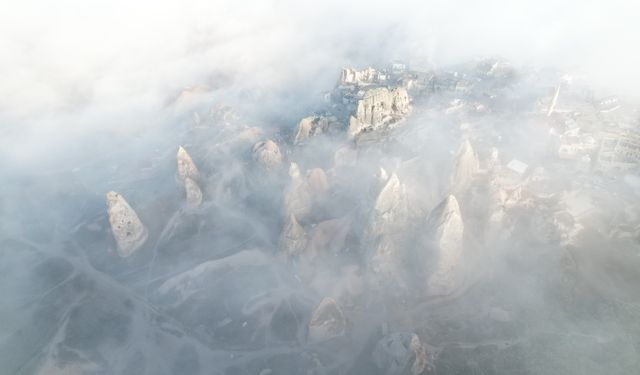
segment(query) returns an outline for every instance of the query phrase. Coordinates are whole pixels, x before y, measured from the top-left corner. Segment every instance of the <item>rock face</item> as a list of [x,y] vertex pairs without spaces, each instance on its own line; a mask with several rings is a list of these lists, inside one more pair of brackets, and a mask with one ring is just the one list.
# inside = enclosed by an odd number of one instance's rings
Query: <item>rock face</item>
[[340,126],[335,117],[315,116],[311,116],[303,119],[299,122],[296,134],[294,140],[294,144],[298,144],[312,137],[329,132],[334,129]]
[[371,67],[362,70],[360,70],[349,68],[343,68],[341,73],[340,84],[345,85],[364,85],[382,82],[386,80],[386,75],[382,73]]
[[283,158],[279,148],[277,144],[271,140],[267,140],[255,144],[252,151],[254,161],[263,169],[266,171],[271,171],[277,169],[282,163]]
[[382,285],[403,289],[406,287],[405,266],[407,259],[399,233],[403,233],[408,219],[408,211],[405,187],[400,181],[396,174],[392,174],[377,197],[367,230],[367,239],[372,252],[369,257],[369,266],[377,281]]
[[450,195],[432,211],[427,221],[427,231],[432,237],[435,247],[437,253],[435,257],[437,263],[430,275],[428,282],[429,294],[434,295],[447,295],[452,293],[460,286],[462,277],[461,272],[461,267],[463,264],[463,240],[464,226],[459,205],[454,195]]
[[288,216],[293,215],[300,220],[307,218],[312,212],[314,207],[323,202],[326,198],[329,188],[327,177],[324,171],[319,168],[315,168],[309,171],[307,177],[302,177],[299,169],[296,163],[291,163],[289,173],[291,180],[289,187],[285,196],[285,214]]
[[280,240],[280,248],[290,257],[296,257],[301,255],[304,251],[306,249],[308,240],[307,235],[303,227],[298,222],[294,214],[290,214],[288,221],[283,230]]
[[203,199],[203,194],[201,189],[197,182],[200,178],[200,173],[192,158],[182,146],[180,146],[176,157],[177,161],[178,179],[183,182],[186,194],[187,205],[192,208],[198,207],[201,203]]
[[362,99],[358,101],[356,113],[356,116],[350,118],[349,129],[349,135],[354,136],[363,131],[370,130],[376,130],[390,125],[405,117],[410,112],[410,100],[407,91],[402,87],[395,88],[391,90],[384,87],[380,87],[367,91]]
[[146,228],[142,223],[136,213],[120,194],[112,191],[107,193],[106,197],[108,209],[108,213],[110,225],[118,246],[118,254],[122,257],[127,257],[131,255],[145,243],[148,237],[148,233]]
[[455,161],[453,173],[451,179],[452,191],[457,192],[462,192],[468,188],[474,176],[479,171],[479,161],[477,155],[468,140],[465,140],[457,154]]
[[203,194],[200,188],[196,182],[192,179],[186,176],[184,183],[186,193],[186,197],[187,205],[191,208],[195,208],[199,206],[202,202],[203,198]]
[[197,182],[200,178],[200,173],[192,158],[182,146],[180,146],[177,153],[177,161],[178,177],[180,181],[184,181],[187,177]]
[[346,320],[342,310],[333,298],[325,297],[312,314],[309,324],[309,337],[310,341],[318,343],[327,341],[331,339],[344,336],[346,332]]
[[382,338],[377,344],[373,352],[373,363],[386,375],[418,375],[423,372],[428,362],[427,358],[427,354],[418,336],[412,333],[399,332],[391,334]]
[[391,234],[403,226],[407,218],[408,212],[405,187],[395,173],[389,177],[384,186],[378,195],[375,202],[370,225],[370,232],[372,235]]

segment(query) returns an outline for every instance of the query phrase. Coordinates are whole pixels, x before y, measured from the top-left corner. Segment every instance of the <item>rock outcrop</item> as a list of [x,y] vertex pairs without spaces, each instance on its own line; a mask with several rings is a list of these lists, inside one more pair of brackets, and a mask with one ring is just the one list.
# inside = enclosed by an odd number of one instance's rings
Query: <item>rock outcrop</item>
[[408,217],[408,213],[406,189],[394,172],[386,181],[382,189],[376,198],[369,227],[370,235],[376,236],[383,234],[391,234],[404,226]]
[[327,133],[340,127],[340,125],[334,116],[327,117],[323,116],[311,116],[303,119],[299,122],[294,140],[294,144],[298,144],[312,137]]
[[285,214],[288,216],[293,215],[300,220],[306,219],[312,212],[315,207],[321,204],[326,200],[329,189],[328,179],[325,172],[319,168],[315,168],[309,171],[306,177],[302,177],[299,168],[296,163],[291,163],[289,173],[291,180],[289,187],[285,195]]
[[298,257],[303,254],[307,246],[308,240],[306,232],[297,220],[294,214],[290,214],[287,222],[283,229],[280,239],[280,248],[290,257]]
[[387,80],[387,76],[385,73],[377,71],[377,70],[371,67],[370,67],[360,70],[349,68],[343,68],[341,73],[340,84],[343,85],[367,85],[377,83],[381,83]]
[[407,91],[402,87],[398,87],[391,90],[384,87],[379,87],[367,91],[364,95],[362,99],[358,101],[355,117],[350,117],[349,130],[349,136],[355,136],[364,131],[368,131],[377,130],[392,125],[405,117],[410,111],[410,100]]
[[122,257],[128,257],[145,244],[148,237],[148,232],[136,213],[121,195],[112,191],[106,194],[109,220],[113,234],[116,240],[118,247],[118,254]]
[[400,181],[396,174],[392,174],[380,192],[375,202],[374,209],[371,215],[367,230],[366,240],[370,249],[369,260],[369,266],[379,284],[403,289],[406,287],[405,263],[407,258],[399,233],[403,233],[408,219],[408,211],[405,187]]
[[332,339],[344,336],[346,332],[346,319],[342,310],[335,300],[333,298],[325,297],[313,312],[309,324],[309,340],[316,343],[325,342]]
[[184,181],[187,177],[197,182],[200,178],[200,173],[192,158],[182,146],[180,146],[176,155],[177,161],[178,180]]
[[468,140],[465,140],[461,146],[457,154],[455,159],[453,172],[451,178],[452,192],[462,192],[468,188],[473,178],[479,169],[479,161],[476,153]]
[[419,375],[424,371],[428,363],[428,359],[427,354],[418,336],[413,333],[398,332],[383,337],[376,345],[373,352],[373,362],[384,375]]
[[254,145],[252,152],[253,159],[259,167],[266,171],[272,171],[280,167],[282,163],[283,158],[280,150],[278,146],[274,141],[270,140],[259,142]]
[[462,272],[463,258],[463,242],[464,226],[458,202],[453,195],[449,195],[446,199],[437,206],[431,213],[427,221],[427,232],[432,238],[436,254],[433,258],[436,262],[435,266],[430,273],[428,283],[429,295],[448,295],[454,292],[460,285],[463,278]]
[[192,208],[198,207],[202,202],[203,198],[203,194],[198,182],[200,179],[200,173],[192,158],[181,145],[176,156],[178,173],[178,179],[183,182],[186,196],[187,205]]
[[203,195],[202,191],[197,183],[192,178],[186,177],[184,181],[184,186],[185,188],[187,205],[191,208],[195,208],[201,205],[203,199]]

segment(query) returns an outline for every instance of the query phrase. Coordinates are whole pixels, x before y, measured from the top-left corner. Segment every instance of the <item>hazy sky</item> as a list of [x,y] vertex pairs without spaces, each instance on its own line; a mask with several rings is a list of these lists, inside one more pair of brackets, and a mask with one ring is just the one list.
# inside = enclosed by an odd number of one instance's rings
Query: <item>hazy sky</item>
[[507,58],[520,65],[555,66],[581,70],[595,86],[623,94],[638,96],[640,56],[639,2],[626,0],[514,1],[334,1],[311,2],[279,1],[64,1],[55,2],[31,1],[4,3],[0,12],[0,115],[3,152],[20,152],[20,158],[35,158],[43,145],[39,140],[62,143],[76,135],[104,128],[129,131],[152,125],[158,120],[152,116],[166,101],[183,87],[191,85],[249,87],[272,91],[302,84],[311,92],[331,88],[340,66],[374,64],[400,58],[416,66],[440,66],[473,58],[495,55]]

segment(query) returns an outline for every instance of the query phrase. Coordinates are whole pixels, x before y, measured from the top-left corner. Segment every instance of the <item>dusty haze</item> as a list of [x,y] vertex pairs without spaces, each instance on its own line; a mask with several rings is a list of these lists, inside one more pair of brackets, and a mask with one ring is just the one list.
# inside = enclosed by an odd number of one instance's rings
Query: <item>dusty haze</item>
[[[0,372],[10,374],[411,374],[411,369],[376,363],[380,343],[398,333],[420,337],[427,365],[418,374],[630,374],[640,370],[640,196],[638,168],[619,174],[571,174],[560,167],[547,167],[543,180],[564,197],[586,179],[599,198],[597,217],[589,219],[575,246],[544,238],[550,207],[525,207],[507,236],[487,239],[483,177],[458,190],[449,187],[459,155],[469,137],[484,171],[494,146],[499,147],[503,165],[512,159],[525,160],[533,170],[552,164],[548,151],[549,130],[530,118],[541,100],[547,105],[556,87],[562,86],[558,107],[571,105],[570,95],[588,100],[620,96],[638,124],[640,46],[640,2],[620,0],[576,1],[258,1],[62,1],[48,3],[31,1],[0,4],[0,182]],[[333,110],[327,101],[344,67],[384,69],[396,61],[421,72],[473,72],[484,61],[506,61],[518,74],[516,84],[498,87],[497,110],[468,125],[446,111],[455,98],[442,94],[413,98],[413,109],[397,130],[357,149],[357,163],[349,164],[355,143],[339,133],[297,145],[292,141],[301,118]],[[432,247],[438,220],[454,211],[450,193],[458,198],[464,223],[465,285],[444,298],[429,296],[423,278],[431,273],[439,258],[419,250]],[[314,258],[292,261],[283,251],[283,231],[295,226],[287,213],[287,194],[296,183],[294,162],[319,197],[311,213],[299,222],[309,236],[327,233],[329,253],[312,246]],[[111,190],[123,195],[148,229],[148,240],[135,256],[121,259],[110,225],[105,197]],[[380,195],[386,189],[408,190],[408,218],[383,240],[373,237],[376,208],[389,205]],[[193,177],[205,197],[196,209],[185,204],[184,177],[176,174],[176,153],[180,144],[188,150],[203,176]],[[346,316],[344,332],[337,341],[316,343],[312,337],[324,335],[309,328],[324,303],[332,314],[334,298]],[[279,146],[282,162],[265,174],[257,165],[254,145],[269,138]],[[372,265],[370,254],[387,239],[411,254],[397,264]],[[401,281],[376,278],[374,270],[388,266],[406,271]],[[505,132],[468,136],[476,127]],[[343,170],[334,159],[337,149],[346,152]],[[322,172],[329,180],[326,197]],[[630,237],[612,235],[629,229]]]

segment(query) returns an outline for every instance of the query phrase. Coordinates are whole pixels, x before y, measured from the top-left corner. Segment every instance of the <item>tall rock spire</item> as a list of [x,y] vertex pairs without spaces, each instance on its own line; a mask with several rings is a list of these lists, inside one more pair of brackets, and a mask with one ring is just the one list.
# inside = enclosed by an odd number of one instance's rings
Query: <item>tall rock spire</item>
[[451,178],[452,192],[462,192],[468,188],[474,176],[479,171],[479,160],[469,140],[465,140],[461,146],[457,154],[455,159],[453,172]]
[[436,252],[435,256],[436,264],[429,276],[428,285],[430,295],[447,295],[452,293],[455,289],[459,287],[462,279],[461,270],[463,263],[463,240],[464,226],[458,202],[453,195],[449,195],[446,199],[437,206],[431,213],[427,221],[427,231],[432,237]]
[[201,203],[203,199],[203,194],[198,182],[200,178],[200,173],[192,158],[182,146],[179,146],[178,152],[176,156],[178,173],[178,179],[183,182],[186,194],[187,205],[192,208],[198,207]]
[[182,146],[179,147],[176,157],[177,161],[178,177],[182,182],[188,177],[195,181],[200,180],[200,173],[192,158]]
[[122,257],[127,257],[131,255],[145,243],[148,237],[148,233],[146,228],[140,220],[137,214],[120,194],[112,191],[106,194],[109,220],[113,234],[116,240],[118,247],[118,254]]

